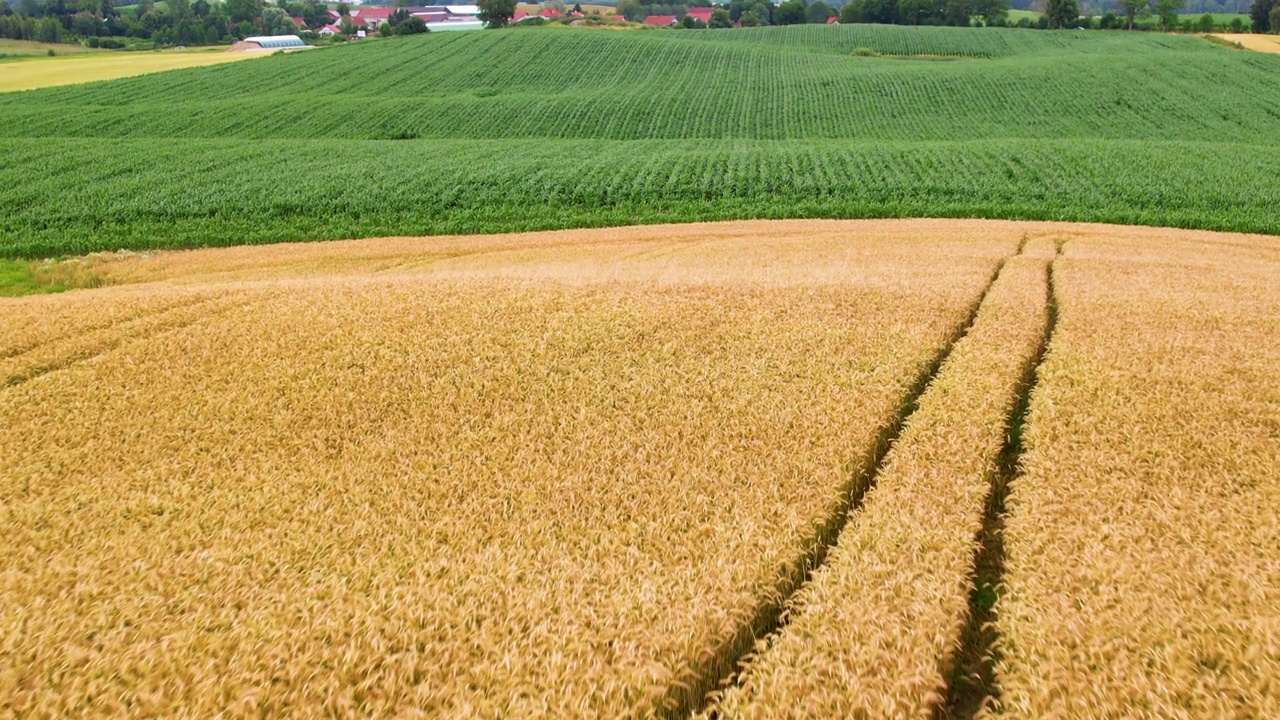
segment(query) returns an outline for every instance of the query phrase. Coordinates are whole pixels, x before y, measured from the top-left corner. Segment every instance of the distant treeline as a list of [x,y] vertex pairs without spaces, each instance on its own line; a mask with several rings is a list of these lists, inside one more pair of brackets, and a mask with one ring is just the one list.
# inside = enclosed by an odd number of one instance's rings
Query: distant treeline
[[[1218,18],[1211,14],[1189,15],[1182,0],[1126,0],[1119,12],[1108,10],[1099,13],[1079,4],[1077,0],[1039,0],[1043,6],[1038,16],[1010,18],[1008,0],[847,0],[841,5],[829,5],[826,1],[789,0],[777,6],[765,0],[734,0],[728,4],[716,7],[727,10],[726,23],[718,26],[713,15],[712,27],[728,27],[730,22],[748,26],[823,24],[833,17],[845,24],[867,23],[905,25],[1018,27],[1044,29],[1053,28],[1161,30],[1187,32],[1248,31],[1251,24],[1246,17]],[[637,0],[620,0],[616,10],[630,21],[640,21],[651,15],[672,15],[683,20],[681,27],[704,27],[685,16],[690,8],[710,6],[705,0],[689,4],[643,4]]]
[[[1009,26],[1037,28],[1078,27],[1085,29],[1156,29],[1188,32],[1249,31],[1250,23],[1247,17],[1221,19],[1210,15],[1235,15],[1250,12],[1250,0],[1133,0],[1100,2],[1072,0],[818,0],[792,0],[776,5],[768,0],[734,0],[724,6],[731,21],[746,26],[788,25],[826,22],[833,16],[843,23],[870,23],[906,25]],[[638,22],[651,15],[672,15],[682,19],[690,8],[712,6],[710,0],[696,0],[686,4],[644,3],[639,0],[619,0],[616,11],[628,20]],[[1009,18],[1009,9],[1028,10],[1041,14],[1039,18],[1021,17],[1014,21]],[[701,27],[687,21],[681,24],[686,27]]]
[[125,9],[116,8],[112,0],[0,0],[0,38],[47,42],[62,42],[82,40],[92,47],[126,47],[139,40],[165,45],[227,44],[251,35],[293,33],[299,30],[291,17],[301,18],[309,27],[317,28],[330,21],[327,6],[315,0],[267,4],[260,0],[228,0],[212,3],[207,0],[167,0],[164,8],[158,8],[152,0],[144,0]]

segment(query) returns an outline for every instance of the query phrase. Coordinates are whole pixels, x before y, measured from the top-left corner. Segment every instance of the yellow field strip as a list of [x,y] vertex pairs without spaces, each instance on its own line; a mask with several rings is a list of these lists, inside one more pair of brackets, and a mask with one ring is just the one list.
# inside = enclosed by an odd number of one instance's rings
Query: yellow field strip
[[1005,538],[1007,591],[996,605],[1003,658],[997,667],[1003,716],[1024,718],[1209,718],[1280,717],[1280,431],[1280,240],[1255,236],[1248,245],[1204,237],[1167,238],[1160,244],[1119,234],[1069,240],[1054,273],[1059,320],[1031,402],[1022,474],[1010,490]]
[[1268,53],[1280,53],[1280,36],[1248,33],[1214,33],[1215,36],[1229,41],[1238,43],[1249,50]]
[[191,52],[113,52],[51,58],[41,58],[0,64],[0,92],[6,92],[113,79],[184,68],[199,67],[248,59],[265,53]]
[[824,563],[797,595],[789,609],[790,621],[763,644],[735,685],[721,693],[706,714],[722,718],[928,717],[942,698],[966,618],[977,538],[1013,409],[1025,377],[1044,342],[1048,322],[1046,253],[1052,256],[1052,242],[1032,241],[1028,254],[1009,260],[981,307],[974,325],[955,347],[919,401],[863,504],[854,514]]
[[[866,238],[836,224],[756,231],[652,228],[648,247],[634,237],[471,255],[371,276],[218,283],[240,306],[0,391],[0,644],[0,713],[68,715],[337,714],[514,717],[612,717],[650,713],[747,622],[800,560],[911,387],[965,320],[999,261],[1017,246],[1012,233],[983,231],[955,242],[929,233]],[[82,291],[106,302],[129,288]],[[192,290],[155,283],[158,296]]]

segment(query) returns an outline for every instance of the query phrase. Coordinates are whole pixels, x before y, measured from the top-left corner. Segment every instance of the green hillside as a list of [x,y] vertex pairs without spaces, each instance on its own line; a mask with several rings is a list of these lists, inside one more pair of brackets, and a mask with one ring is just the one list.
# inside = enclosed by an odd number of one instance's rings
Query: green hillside
[[[0,253],[30,256],[122,247],[162,247],[393,234],[487,231],[738,217],[967,216],[1129,222],[1280,233],[1280,118],[1280,58],[1224,49],[1193,37],[1123,33],[860,26],[801,26],[701,32],[522,30],[401,38],[112,82],[0,95],[0,183],[19,190],[0,196]],[[880,57],[853,57],[855,48],[872,48]]]

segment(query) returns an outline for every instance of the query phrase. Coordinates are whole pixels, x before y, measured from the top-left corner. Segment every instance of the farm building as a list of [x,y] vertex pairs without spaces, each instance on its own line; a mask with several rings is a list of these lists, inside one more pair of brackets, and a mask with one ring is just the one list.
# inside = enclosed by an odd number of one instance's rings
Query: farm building
[[308,49],[312,47],[307,45],[296,35],[280,35],[276,36],[261,36],[249,37],[232,45],[231,51],[246,52],[289,50],[287,51]]
[[679,19],[674,15],[651,15],[643,19],[644,25],[663,27],[670,27],[677,24]]
[[711,16],[715,9],[712,7],[690,7],[686,13],[686,17],[690,17],[705,24],[709,24]]
[[439,22],[430,22],[426,23],[427,28],[432,32],[440,32],[472,30],[481,30],[485,28],[485,23],[478,20],[447,20]]

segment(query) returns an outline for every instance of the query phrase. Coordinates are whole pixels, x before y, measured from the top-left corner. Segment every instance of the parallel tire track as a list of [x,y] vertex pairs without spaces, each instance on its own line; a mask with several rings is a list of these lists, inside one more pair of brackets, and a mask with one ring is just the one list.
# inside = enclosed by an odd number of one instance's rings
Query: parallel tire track
[[936,376],[956,345],[971,329],[985,300],[991,291],[1007,260],[1002,260],[993,271],[980,295],[970,308],[965,321],[947,339],[942,348],[916,379],[904,397],[898,411],[881,430],[877,440],[855,467],[862,467],[841,492],[843,500],[831,513],[816,535],[805,545],[808,549],[799,561],[791,565],[792,572],[781,577],[773,594],[756,608],[752,621],[740,626],[737,632],[709,653],[687,673],[687,679],[672,686],[653,710],[653,715],[665,718],[685,718],[705,708],[708,696],[712,691],[732,683],[744,660],[754,648],[757,640],[777,632],[784,623],[784,611],[792,597],[810,580],[814,571],[822,565],[850,517],[873,487],[887,457],[909,418],[918,406],[919,399]]
[[123,347],[150,339],[161,333],[185,329],[203,320],[229,312],[243,305],[242,298],[232,295],[209,298],[136,319],[119,327],[113,325],[60,344],[51,343],[43,345],[19,356],[0,362],[0,389],[16,387],[35,378],[73,366]]
[[853,715],[873,717],[927,715],[940,700],[958,653],[954,651],[966,619],[973,554],[971,537],[981,528],[991,481],[1028,368],[1034,368],[1045,339],[1048,259],[1040,254],[1044,243],[1024,241],[1018,257],[1002,265],[1000,279],[984,294],[980,310],[916,393],[891,444],[843,520],[850,526],[828,545],[831,555],[785,602],[785,615],[723,690],[712,693],[699,717],[766,718],[816,718]]

